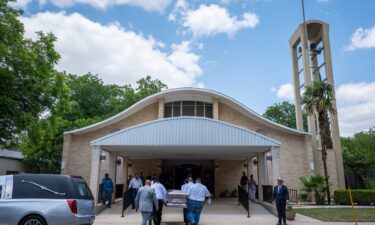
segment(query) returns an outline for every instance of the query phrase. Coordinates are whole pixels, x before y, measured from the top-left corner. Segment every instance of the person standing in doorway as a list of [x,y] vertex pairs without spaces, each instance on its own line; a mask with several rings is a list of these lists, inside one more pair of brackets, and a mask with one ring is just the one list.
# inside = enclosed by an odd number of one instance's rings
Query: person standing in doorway
[[129,189],[131,192],[132,208],[133,209],[135,209],[135,200],[139,187],[140,189],[143,185],[143,184],[140,178],[139,178],[137,173],[135,173],[134,178],[132,178],[129,184]]
[[274,187],[273,194],[273,201],[276,205],[278,217],[278,224],[276,225],[280,225],[282,224],[286,225],[286,206],[289,201],[289,194],[287,186],[283,185],[283,179],[279,178],[278,177],[277,182],[278,184]]
[[167,200],[167,192],[163,184],[160,183],[158,178],[156,177],[158,176],[154,176],[152,177],[153,183],[151,186],[154,190],[158,201],[158,210],[156,210],[155,209],[153,218],[154,224],[155,225],[159,225],[161,224],[162,216],[163,205]]
[[256,193],[257,185],[253,175],[252,173],[250,176],[250,178],[248,182],[248,186],[251,200],[254,201],[255,201],[256,195]]
[[109,178],[109,174],[107,172],[104,179],[103,177],[102,182],[103,193],[104,205],[105,203],[108,208],[112,207],[111,206],[112,196],[113,191],[114,193],[113,183],[111,178]]
[[145,178],[142,171],[141,173],[140,171],[140,175],[139,178],[141,179],[142,183],[143,186],[145,183]]
[[240,180],[240,184],[243,189],[246,190],[247,190],[248,177],[246,176],[246,172],[244,171],[242,176]]
[[147,225],[147,221],[151,220],[153,216],[154,209],[158,210],[158,203],[154,189],[151,187],[151,183],[150,179],[145,181],[145,186],[140,188],[137,193],[135,200],[136,211],[140,210],[142,215],[142,225]]
[[[181,191],[186,192],[184,193],[188,193],[189,188],[194,184],[193,181],[192,177],[188,177],[185,181],[185,185],[184,183],[181,187]],[[185,224],[188,225],[187,208],[183,208],[183,212],[184,220]]]
[[190,224],[193,225],[198,225],[199,223],[201,212],[203,208],[205,199],[207,197],[209,198],[209,202],[211,201],[210,197],[212,196],[205,185],[201,184],[201,179],[197,177],[196,182],[196,183],[190,186],[188,190],[188,219]]

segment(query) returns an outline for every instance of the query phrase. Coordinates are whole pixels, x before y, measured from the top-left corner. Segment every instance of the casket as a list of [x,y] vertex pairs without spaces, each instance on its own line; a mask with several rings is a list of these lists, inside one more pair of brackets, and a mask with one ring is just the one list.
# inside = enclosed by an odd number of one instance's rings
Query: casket
[[182,208],[187,208],[187,198],[188,194],[185,192],[178,190],[169,190],[167,196],[167,207]]

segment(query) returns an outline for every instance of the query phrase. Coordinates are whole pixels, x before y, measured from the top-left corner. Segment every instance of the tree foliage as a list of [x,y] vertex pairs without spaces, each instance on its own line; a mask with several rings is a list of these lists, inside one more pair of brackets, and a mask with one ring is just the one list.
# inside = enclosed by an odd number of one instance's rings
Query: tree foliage
[[352,137],[341,138],[341,142],[343,155],[344,167],[346,174],[350,173],[360,177],[361,180],[363,181],[366,188],[373,188],[375,184],[374,178],[375,164],[375,130],[371,129],[369,131],[365,131],[357,133]]
[[[336,114],[336,110],[332,104],[333,100],[333,90],[331,85],[323,81],[321,82],[314,82],[310,85],[306,86],[306,88],[302,98],[302,103],[304,107],[305,112],[309,115],[313,115],[317,114],[320,138],[321,149],[321,153],[324,171],[324,174],[327,185],[329,182],[329,178],[327,164],[327,148],[332,148],[331,133],[329,127],[328,113]],[[326,191],[327,192],[328,204],[331,204],[331,200],[330,189],[328,185]]]
[[[288,127],[296,129],[295,105],[287,101],[284,101],[280,103],[275,103],[274,105],[270,106],[268,106],[264,114],[263,115],[264,117],[270,120]],[[303,114],[303,119],[304,129],[307,130],[307,119],[306,114]]]
[[135,89],[130,85],[121,86],[113,84],[105,84],[98,76],[89,73],[85,75],[80,76],[69,74],[59,73],[64,91],[56,101],[51,110],[49,115],[30,125],[24,135],[22,135],[22,141],[20,146],[25,156],[25,161],[34,172],[59,172],[63,145],[63,135],[64,131],[80,128],[97,122],[105,119],[127,108],[136,102],[149,95],[159,92],[168,87],[157,79],[153,80],[148,76],[139,80]]
[[56,72],[53,67],[58,61],[59,55],[54,48],[54,42],[56,39],[53,34],[45,34],[41,32],[37,32],[37,38],[34,40],[24,38],[24,29],[23,24],[17,19],[22,12],[14,9],[8,5],[9,0],[4,0],[0,2],[0,103],[0,145],[8,147],[14,145],[19,134],[24,131],[29,124],[37,120],[40,115],[47,109],[53,105],[55,100],[59,94],[59,86],[56,85]]

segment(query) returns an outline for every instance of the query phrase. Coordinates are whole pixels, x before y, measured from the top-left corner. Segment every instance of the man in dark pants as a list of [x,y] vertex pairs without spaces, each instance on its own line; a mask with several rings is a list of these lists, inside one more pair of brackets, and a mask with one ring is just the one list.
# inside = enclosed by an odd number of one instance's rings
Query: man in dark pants
[[131,179],[128,187],[131,191],[132,208],[133,209],[135,209],[135,199],[137,195],[138,189],[142,187],[143,185],[143,184],[140,178],[139,178],[137,173],[135,173],[135,177]]
[[273,201],[276,205],[278,216],[278,221],[277,225],[281,225],[282,223],[286,225],[286,205],[289,201],[289,194],[287,186],[283,185],[283,180],[280,178],[278,178],[277,181],[278,184],[274,187],[273,192]]
[[[193,181],[192,177],[188,177],[185,181],[186,182],[182,185],[181,190],[182,191],[186,193],[188,193],[188,191],[190,187],[190,186],[194,184]],[[188,225],[187,210],[187,208],[184,208],[183,211],[184,221],[186,225]]]
[[109,174],[107,172],[105,175],[105,178],[102,179],[103,190],[104,202],[108,208],[111,208],[112,194],[114,192],[113,183],[111,178],[109,178]]
[[153,178],[152,176],[153,183],[150,187],[154,189],[158,203],[158,209],[154,209],[154,213],[153,217],[154,225],[160,225],[161,223],[162,217],[162,213],[164,201],[165,203],[167,199],[167,192],[163,184],[160,183],[158,178],[156,177],[158,176],[154,176]]

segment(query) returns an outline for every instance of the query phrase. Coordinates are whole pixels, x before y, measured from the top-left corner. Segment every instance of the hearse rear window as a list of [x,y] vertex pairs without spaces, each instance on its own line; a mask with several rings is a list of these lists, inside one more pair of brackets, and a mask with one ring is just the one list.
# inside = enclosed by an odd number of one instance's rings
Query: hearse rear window
[[85,182],[75,182],[76,186],[76,189],[78,193],[76,194],[78,195],[77,198],[82,199],[93,199],[92,195],[90,190]]
[[16,199],[23,198],[35,198],[42,199],[40,198],[49,199],[74,199],[75,197],[72,180],[69,176],[49,175],[45,175],[37,174],[39,175],[31,174],[26,174],[24,175],[14,175],[13,195],[12,197]]

